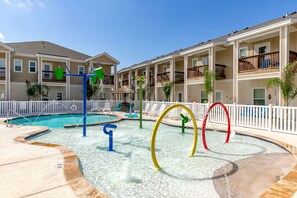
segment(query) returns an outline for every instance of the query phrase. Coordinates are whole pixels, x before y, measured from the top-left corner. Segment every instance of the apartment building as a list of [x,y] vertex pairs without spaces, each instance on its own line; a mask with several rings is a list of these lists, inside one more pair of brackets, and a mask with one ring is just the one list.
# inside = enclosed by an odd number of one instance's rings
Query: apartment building
[[103,67],[105,75],[103,82],[103,91],[98,95],[94,96],[94,99],[109,99],[112,95],[112,90],[116,88],[116,79],[115,75],[119,61],[114,58],[106,52],[99,54],[95,56],[91,56],[66,48],[50,42],[42,41],[36,41],[32,42],[6,43],[0,43],[0,100],[27,100],[26,87],[26,79],[32,83],[37,83],[49,86],[49,91],[44,90],[40,99],[41,100],[78,100],[82,99],[82,78],[76,77],[65,77],[61,80],[57,80],[54,73],[54,69],[61,66],[67,72],[64,65],[67,65],[71,73],[75,74],[88,73],[92,68]]
[[[283,104],[283,100],[279,89],[275,88],[266,88],[267,81],[272,78],[281,77],[281,71],[289,62],[293,62],[297,60],[297,13],[295,12],[282,17],[238,31],[234,31],[227,35],[196,44],[196,45],[148,60],[122,69],[117,74],[119,79],[119,85],[126,85],[136,90],[135,100],[138,98],[138,86],[131,80],[133,75],[144,75],[148,79],[146,85],[147,91],[145,98],[148,100],[165,100],[161,82],[174,81],[174,86],[171,94],[170,101],[196,102],[203,102],[207,101],[212,102],[219,101],[225,103],[233,103],[257,105],[272,104],[276,105]],[[214,82],[214,92],[208,96],[204,93],[204,66],[216,74]],[[297,102],[296,99],[291,105],[296,106]]]

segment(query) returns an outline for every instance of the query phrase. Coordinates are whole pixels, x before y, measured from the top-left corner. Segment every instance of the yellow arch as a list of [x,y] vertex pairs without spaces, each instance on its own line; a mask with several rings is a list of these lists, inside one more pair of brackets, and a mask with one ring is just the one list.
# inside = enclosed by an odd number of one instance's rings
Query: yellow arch
[[162,167],[160,167],[156,158],[155,151],[155,141],[157,133],[158,128],[162,120],[170,110],[177,108],[181,108],[187,111],[187,112],[190,116],[193,123],[194,129],[194,141],[192,146],[192,150],[190,154],[190,158],[191,157],[194,155],[196,148],[198,136],[198,132],[197,125],[195,118],[193,114],[189,108],[183,105],[179,104],[175,104],[165,109],[165,110],[158,119],[153,129],[153,132],[151,142],[151,154],[153,162],[156,168],[159,170]]

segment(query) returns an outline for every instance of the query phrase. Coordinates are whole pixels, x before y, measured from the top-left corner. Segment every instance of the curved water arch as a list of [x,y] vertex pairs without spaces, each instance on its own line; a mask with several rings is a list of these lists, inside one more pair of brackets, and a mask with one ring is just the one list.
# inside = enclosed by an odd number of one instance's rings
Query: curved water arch
[[189,108],[183,105],[179,104],[175,104],[165,109],[164,111],[158,119],[153,129],[153,132],[151,142],[151,154],[153,162],[155,166],[159,171],[161,168],[158,163],[155,153],[155,141],[158,129],[159,126],[164,117],[165,117],[170,110],[177,108],[181,108],[185,110],[190,115],[194,128],[194,141],[192,146],[192,150],[190,154],[190,157],[193,157],[194,154],[196,149],[197,141],[198,137],[198,133],[197,124],[195,118],[193,114]]
[[202,130],[202,137],[204,148],[208,150],[208,147],[206,142],[205,131],[206,124],[208,117],[209,113],[214,106],[218,105],[222,107],[226,114],[228,122],[228,126],[226,139],[225,143],[228,143],[229,142],[230,134],[230,117],[227,109],[225,105],[219,102],[215,102],[217,103],[213,103],[208,109],[205,117],[203,121]]

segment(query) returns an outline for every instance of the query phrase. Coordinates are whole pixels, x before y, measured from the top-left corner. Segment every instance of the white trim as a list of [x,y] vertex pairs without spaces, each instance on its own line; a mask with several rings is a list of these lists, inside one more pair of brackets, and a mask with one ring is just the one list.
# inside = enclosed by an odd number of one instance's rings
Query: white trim
[[210,47],[213,47],[214,45],[214,43],[211,43],[209,44],[201,46],[198,46],[194,48],[190,49],[180,53],[180,55],[183,55],[191,53],[200,51],[206,49]]
[[[14,69],[14,72],[18,73],[22,73],[23,71],[23,60],[21,59],[13,59],[14,61],[13,60],[14,66],[13,64]],[[15,68],[16,65],[15,64],[16,61],[21,61],[21,71],[16,71]]]
[[162,61],[166,62],[171,60],[170,59],[174,56],[171,55],[169,56],[161,57],[153,61],[152,60],[152,64],[156,64],[154,63],[162,64],[159,62],[164,62]]
[[[31,60],[29,60],[28,63],[28,73],[37,73],[37,61]],[[30,69],[30,63],[33,62],[35,63],[35,72],[31,72]]]
[[14,49],[7,45],[1,42],[0,41],[0,46],[1,46],[9,50],[10,51],[14,51]]
[[[252,95],[252,101],[253,105],[255,105],[254,102],[254,90],[259,89],[264,89],[264,105],[266,105],[266,88],[264,87],[253,87],[252,92],[253,92]],[[260,97],[259,99],[261,99]]]
[[258,55],[258,49],[261,47],[266,47],[267,51],[267,52],[264,53],[269,53],[271,51],[270,48],[271,43],[269,42],[263,42],[265,43],[261,43],[254,45],[254,55]]
[[263,79],[267,79],[272,78],[279,77],[279,71],[274,71],[276,72],[262,72],[250,74],[245,74],[239,73],[238,76],[238,81],[248,80]]
[[71,61],[71,58],[67,57],[63,57],[52,55],[38,54],[37,52],[36,56],[39,57],[43,58],[43,60],[60,60],[67,61],[67,60]]
[[83,74],[85,71],[85,67],[81,65],[78,65],[78,70],[77,74],[81,74],[78,72],[80,72],[80,68],[83,68]]
[[259,28],[246,32],[227,38],[228,41],[232,41],[240,39],[246,37],[261,33],[278,28],[282,26],[289,25],[295,22],[295,20],[289,19],[284,21],[283,21],[273,24],[263,27]]
[[116,59],[110,55],[106,52],[103,52],[103,53],[93,56],[85,60],[85,62],[87,62],[102,56],[105,55],[106,56],[115,62],[117,63],[115,64],[119,64],[120,62]]
[[15,53],[14,56],[28,57],[33,58],[37,58],[37,56],[32,54],[20,53]]
[[[248,46],[243,47],[239,48],[239,58],[244,58],[249,56],[248,51]],[[240,54],[240,50],[243,50],[241,49],[246,49],[246,56],[245,57],[241,57]]]
[[85,63],[85,61],[76,59],[71,59],[71,62],[81,63]]

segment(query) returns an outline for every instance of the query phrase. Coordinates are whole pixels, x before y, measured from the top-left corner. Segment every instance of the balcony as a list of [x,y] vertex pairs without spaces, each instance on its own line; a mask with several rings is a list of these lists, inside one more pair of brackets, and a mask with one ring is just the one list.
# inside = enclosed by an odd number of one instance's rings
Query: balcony
[[122,80],[122,86],[128,86],[129,84],[129,80]]
[[155,84],[155,78],[152,76],[150,76],[149,80],[150,78],[149,83],[150,86],[154,86]]
[[[157,78],[158,82],[165,82],[170,81],[170,72],[163,72],[165,73],[161,73],[157,74]],[[184,82],[184,72],[176,71],[175,72],[175,83],[178,83],[176,84]]]
[[[51,82],[64,83],[66,82],[66,78],[63,74],[63,78],[60,80],[57,79],[55,75],[54,71],[42,71],[42,81],[45,82]],[[66,72],[63,73],[66,74]]]
[[[205,66],[198,66],[190,68],[188,68],[188,79],[193,79],[201,77],[205,76],[204,75],[204,67],[208,68],[208,65],[203,65]],[[215,64],[216,81],[217,80],[226,79],[225,71],[226,65],[219,64]]]
[[104,75],[103,84],[106,85],[114,85],[114,76],[108,75]]
[[[279,51],[274,51],[276,52],[272,52],[258,55],[256,55],[238,59],[239,63],[239,67],[238,69],[239,73],[246,72],[260,71],[269,70],[278,70],[279,68],[280,63],[279,56]],[[293,62],[297,60],[297,54],[296,52],[290,51],[289,54],[289,62]]]
[[5,80],[5,68],[2,68],[1,66],[0,71],[0,80]]

